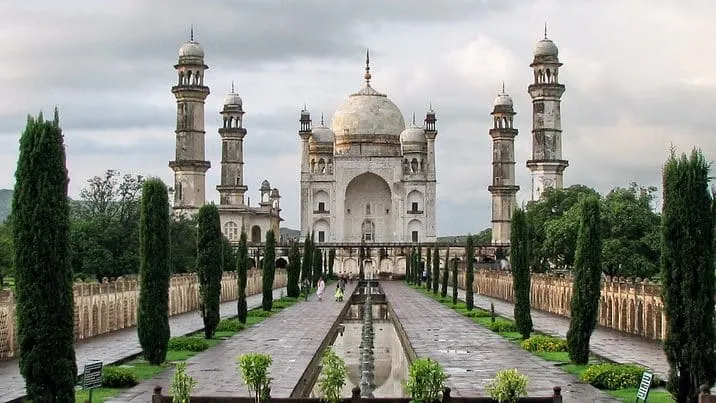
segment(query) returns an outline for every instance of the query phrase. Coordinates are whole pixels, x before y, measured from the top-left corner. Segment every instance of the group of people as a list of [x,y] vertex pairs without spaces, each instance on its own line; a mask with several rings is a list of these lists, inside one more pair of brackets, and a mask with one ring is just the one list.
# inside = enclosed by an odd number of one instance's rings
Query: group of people
[[[336,288],[335,297],[335,301],[340,302],[344,300],[345,291],[345,287],[348,281],[352,281],[352,276],[341,275],[338,280]],[[324,279],[321,275],[317,283],[317,289],[316,294],[320,302],[322,299],[326,286]]]

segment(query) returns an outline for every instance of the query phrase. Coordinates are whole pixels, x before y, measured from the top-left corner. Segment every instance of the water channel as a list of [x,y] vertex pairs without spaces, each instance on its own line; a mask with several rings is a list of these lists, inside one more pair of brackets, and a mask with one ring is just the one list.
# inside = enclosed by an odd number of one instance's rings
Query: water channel
[[[331,347],[345,362],[348,370],[347,381],[342,390],[342,397],[350,397],[352,389],[358,386],[361,390],[361,395],[367,397],[407,397],[404,384],[407,379],[409,364],[406,352],[396,327],[397,319],[392,316],[388,301],[377,281],[362,281],[350,298],[349,307],[342,318]],[[311,390],[311,397],[321,397],[317,382]],[[366,312],[370,312],[369,319]]]

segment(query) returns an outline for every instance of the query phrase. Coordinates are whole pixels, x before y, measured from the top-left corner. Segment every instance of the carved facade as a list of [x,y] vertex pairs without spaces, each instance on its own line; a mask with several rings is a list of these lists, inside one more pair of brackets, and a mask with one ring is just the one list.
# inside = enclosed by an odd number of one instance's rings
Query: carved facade
[[[104,283],[75,283],[74,288],[74,305],[75,340],[80,340],[136,325],[136,313],[139,294],[139,284],[137,278],[121,278],[116,281]],[[170,282],[169,297],[169,315],[175,315],[198,310],[199,304],[199,285],[195,274],[173,275]],[[0,359],[15,357],[18,348],[15,325],[15,304],[13,294],[4,290],[0,295]],[[221,285],[221,302],[236,300],[238,296],[237,278],[235,272],[228,272],[223,275]],[[252,269],[247,276],[247,295],[254,295],[262,292],[261,272]],[[286,271],[277,269],[274,282],[274,288],[285,287],[287,280]]]

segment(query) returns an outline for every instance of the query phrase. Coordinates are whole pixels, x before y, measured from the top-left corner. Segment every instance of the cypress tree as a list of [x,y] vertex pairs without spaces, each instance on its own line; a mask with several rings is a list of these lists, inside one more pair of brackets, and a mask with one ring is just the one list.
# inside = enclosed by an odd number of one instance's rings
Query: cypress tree
[[313,251],[314,260],[313,265],[313,286],[317,286],[318,281],[322,274],[322,255],[321,251],[316,247]]
[[211,339],[220,320],[220,302],[222,267],[222,245],[223,235],[221,231],[220,217],[217,206],[212,203],[201,207],[196,215],[197,225],[197,252],[196,269],[199,282],[200,310],[203,319],[205,339]]
[[446,253],[446,261],[444,266],[443,269],[442,281],[441,290],[440,294],[443,299],[447,296],[447,292],[449,276],[449,262],[448,264],[449,256],[449,247]]
[[437,295],[438,291],[440,272],[439,266],[440,266],[439,254],[439,250],[436,243],[434,248],[433,257],[433,264],[432,273],[433,277],[432,282],[432,290],[433,294]]
[[411,247],[405,260],[406,262],[406,274],[405,278],[407,283],[410,284],[411,282],[411,270],[413,254],[412,249]]
[[570,360],[577,364],[587,364],[589,356],[589,341],[592,333],[596,326],[601,288],[600,284],[601,276],[601,255],[602,247],[600,210],[599,199],[595,197],[588,197],[582,201],[580,223],[577,238],[577,247],[575,252],[574,277],[571,305],[571,312],[570,327],[567,333],[567,343]]
[[170,275],[170,219],[168,195],[166,185],[159,179],[149,179],[143,183],[142,192],[139,235],[140,239],[140,291],[137,316],[137,326],[138,338],[143,350],[144,356],[150,364],[158,365],[165,361],[170,333],[168,311]]
[[416,283],[418,287],[420,287],[422,282],[422,276],[424,268],[424,265],[422,261],[422,249],[420,244],[418,244],[416,258]]
[[237,255],[237,265],[236,269],[237,273],[238,289],[237,314],[239,322],[246,324],[247,314],[246,288],[247,284],[247,274],[249,267],[249,256],[247,242],[247,235],[243,227],[242,228]]
[[306,280],[311,281],[312,273],[312,263],[313,265],[312,248],[311,235],[307,234],[305,238],[303,252],[303,256],[301,268],[301,282],[306,281]]
[[426,289],[429,291],[431,288],[431,282],[432,276],[431,278],[432,260],[432,252],[430,248],[427,248],[426,269],[427,274],[426,279]]
[[513,213],[511,221],[511,236],[510,259],[512,271],[514,292],[515,296],[514,315],[515,320],[518,330],[524,339],[530,338],[533,327],[530,309],[530,295],[531,281],[529,263],[529,249],[528,251],[529,238],[528,229],[525,212],[520,209],[516,209]]
[[300,288],[299,283],[301,272],[300,274],[301,257],[299,247],[297,242],[292,242],[292,244],[289,256],[289,263],[287,273],[287,295],[290,297],[296,298],[300,296]]
[[474,307],[474,262],[475,258],[474,243],[474,238],[472,235],[468,234],[465,247],[466,263],[466,272],[465,285],[466,299],[465,297],[467,311],[471,311]]
[[265,311],[271,311],[273,300],[273,290],[275,271],[275,264],[276,244],[274,230],[269,230],[266,234],[266,242],[263,262],[262,285],[262,309]]
[[364,261],[366,256],[365,251],[364,245],[364,241],[362,239],[361,244],[361,245],[359,249],[359,277],[360,281],[365,279],[364,266]]
[[330,248],[329,252],[328,253],[328,274],[330,278],[334,278],[334,274],[333,270],[335,261],[336,253],[336,252],[335,248]]
[[455,256],[453,260],[452,275],[452,302],[455,306],[458,302],[458,261],[456,257]]
[[663,167],[663,204],[661,246],[661,266],[662,292],[667,320],[667,337],[663,345],[670,367],[668,388],[678,403],[698,401],[699,385],[706,384],[713,387],[716,376],[716,355],[714,351],[714,282],[714,227],[716,219],[712,206],[714,202],[708,188],[709,174],[709,165],[700,150],[693,150],[690,155],[683,154],[677,157],[673,151]]
[[28,399],[37,402],[75,402],[74,388],[77,370],[73,341],[74,337],[72,271],[70,263],[69,248],[70,209],[68,203],[68,177],[64,144],[56,108],[54,121],[44,121],[41,112],[36,119],[28,116],[27,126],[21,136],[12,206],[13,220],[14,257],[16,278],[17,316],[20,372],[25,379]]

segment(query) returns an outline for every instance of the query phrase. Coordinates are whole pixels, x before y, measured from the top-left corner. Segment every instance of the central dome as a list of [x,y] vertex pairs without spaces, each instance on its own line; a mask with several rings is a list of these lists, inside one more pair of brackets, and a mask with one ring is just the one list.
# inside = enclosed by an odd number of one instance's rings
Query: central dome
[[399,136],[405,129],[405,121],[398,107],[384,94],[379,93],[368,84],[359,91],[349,96],[348,100],[335,111],[332,120],[331,128],[337,136],[346,135],[388,135]]

